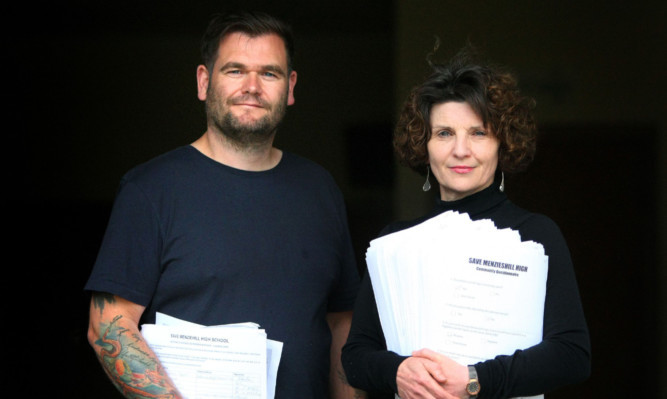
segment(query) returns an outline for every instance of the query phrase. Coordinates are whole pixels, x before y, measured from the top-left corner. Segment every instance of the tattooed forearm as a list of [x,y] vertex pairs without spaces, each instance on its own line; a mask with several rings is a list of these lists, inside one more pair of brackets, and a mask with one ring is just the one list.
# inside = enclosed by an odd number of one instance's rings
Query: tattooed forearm
[[367,399],[368,397],[366,392],[358,389],[354,389],[354,399]]
[[140,334],[134,333],[122,326],[122,316],[118,315],[107,325],[100,325],[101,336],[95,343],[98,358],[108,376],[117,388],[125,397],[134,399],[145,398],[176,399],[180,397],[174,388],[165,371],[155,356],[150,351]]
[[338,368],[336,369],[336,373],[337,375],[339,380],[346,385],[349,385],[346,376],[344,372],[345,371],[340,368]]
[[92,296],[92,302],[95,309],[99,309],[100,313],[102,313],[104,309],[106,303],[112,304],[116,302],[114,295],[108,293],[102,292],[95,292]]
[[350,385],[348,381],[345,373],[343,369],[337,366],[336,370],[336,374],[338,379],[346,388],[347,393],[345,397],[350,399],[350,391],[353,399],[367,399],[367,394],[365,391],[354,388]]

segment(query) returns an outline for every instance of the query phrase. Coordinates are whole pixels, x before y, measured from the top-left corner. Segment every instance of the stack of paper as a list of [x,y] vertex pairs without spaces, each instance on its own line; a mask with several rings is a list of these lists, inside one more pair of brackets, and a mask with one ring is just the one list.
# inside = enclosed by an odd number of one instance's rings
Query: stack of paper
[[275,392],[275,383],[282,350],[282,343],[267,339],[266,332],[253,323],[247,323],[206,327],[157,313],[156,324],[142,324],[142,335],[157,356],[176,386],[185,398],[192,399],[214,398],[273,399]]
[[532,346],[541,341],[548,261],[541,244],[530,241],[522,242],[518,232],[510,229],[497,229],[491,220],[472,221],[468,215],[449,211],[413,227],[373,240],[366,254],[368,268],[388,349],[408,357],[414,350],[429,348],[445,355],[464,365],[471,364]]

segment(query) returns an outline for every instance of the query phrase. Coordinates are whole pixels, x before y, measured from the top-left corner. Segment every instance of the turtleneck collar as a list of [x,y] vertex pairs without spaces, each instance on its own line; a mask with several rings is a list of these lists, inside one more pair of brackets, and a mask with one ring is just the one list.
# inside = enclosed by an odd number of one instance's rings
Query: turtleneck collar
[[501,173],[497,172],[494,178],[494,182],[490,186],[483,190],[458,200],[452,201],[442,201],[440,197],[436,198],[436,203],[433,212],[438,214],[447,211],[451,210],[463,213],[467,213],[472,217],[495,207],[507,199],[507,195],[499,190],[501,179]]

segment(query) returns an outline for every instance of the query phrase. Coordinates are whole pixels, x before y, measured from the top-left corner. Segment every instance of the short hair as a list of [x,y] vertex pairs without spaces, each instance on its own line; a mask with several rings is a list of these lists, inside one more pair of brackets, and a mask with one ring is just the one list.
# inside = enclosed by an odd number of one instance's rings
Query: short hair
[[287,59],[288,71],[293,71],[294,41],[291,27],[286,23],[274,17],[262,12],[241,12],[243,13],[221,14],[217,14],[213,16],[201,40],[201,51],[202,61],[208,70],[212,70],[218,55],[218,51],[220,43],[227,35],[234,33],[241,33],[253,38],[264,35],[271,34],[275,34],[282,38],[285,45]]
[[437,64],[429,61],[432,71],[429,77],[420,85],[412,89],[404,105],[394,132],[393,144],[398,161],[419,173],[425,173],[428,162],[427,143],[431,137],[430,114],[433,106],[447,102],[466,102],[480,118],[486,127],[500,141],[498,170],[511,173],[523,170],[533,160],[536,148],[537,130],[533,115],[534,101],[520,94],[515,77],[498,67],[472,63],[468,51],[460,51],[448,64]]

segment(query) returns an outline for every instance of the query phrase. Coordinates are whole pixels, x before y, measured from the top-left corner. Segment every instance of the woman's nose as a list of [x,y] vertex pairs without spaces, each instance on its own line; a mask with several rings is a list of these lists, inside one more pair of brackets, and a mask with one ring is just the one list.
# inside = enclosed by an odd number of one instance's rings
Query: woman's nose
[[462,158],[470,155],[470,147],[469,138],[465,135],[457,135],[454,150],[454,155],[457,157]]

